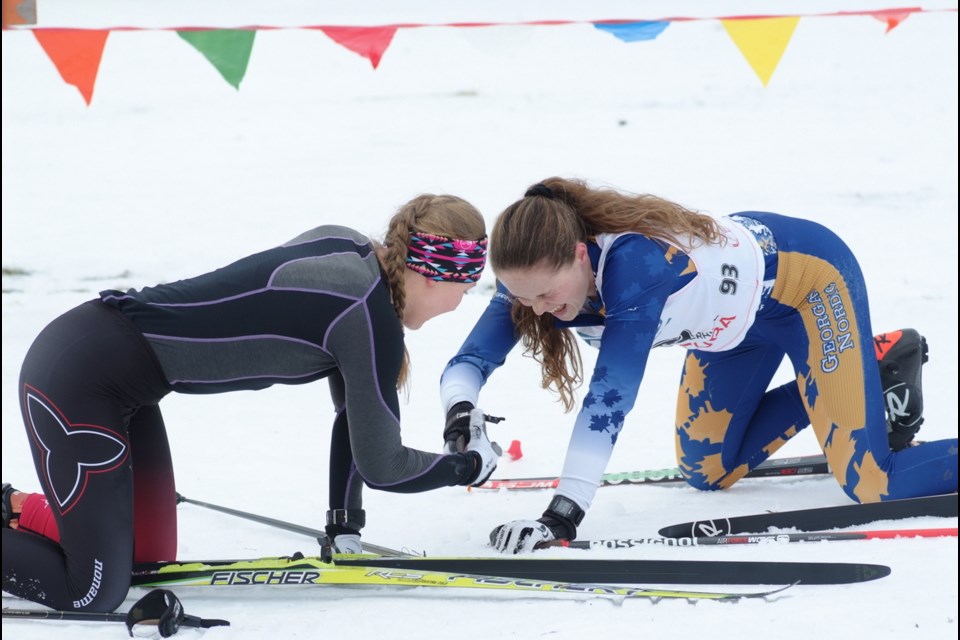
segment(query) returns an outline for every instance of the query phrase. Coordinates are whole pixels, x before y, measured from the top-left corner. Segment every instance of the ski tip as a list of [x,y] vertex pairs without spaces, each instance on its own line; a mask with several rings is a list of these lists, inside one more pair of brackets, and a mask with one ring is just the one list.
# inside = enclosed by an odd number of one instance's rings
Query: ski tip
[[836,571],[833,576],[822,580],[820,574],[805,581],[801,579],[794,583],[803,586],[818,586],[826,584],[834,585],[841,584],[850,584],[873,581],[889,576],[892,572],[891,567],[885,565],[861,563],[837,563],[830,566]]
[[861,568],[861,581],[870,581],[880,579],[890,575],[892,571],[891,567],[885,565],[865,564]]

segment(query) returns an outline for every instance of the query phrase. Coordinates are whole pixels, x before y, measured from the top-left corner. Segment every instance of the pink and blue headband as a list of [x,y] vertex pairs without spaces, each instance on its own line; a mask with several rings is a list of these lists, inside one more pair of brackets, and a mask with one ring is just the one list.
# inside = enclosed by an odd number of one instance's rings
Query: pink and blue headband
[[406,266],[432,280],[459,283],[473,283],[478,281],[485,265],[487,249],[487,237],[477,241],[454,239],[440,235],[411,232],[407,248]]

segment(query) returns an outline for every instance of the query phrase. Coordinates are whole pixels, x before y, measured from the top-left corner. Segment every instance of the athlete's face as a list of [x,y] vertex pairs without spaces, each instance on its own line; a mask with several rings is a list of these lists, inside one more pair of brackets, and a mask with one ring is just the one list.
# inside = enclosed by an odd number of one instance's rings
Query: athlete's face
[[527,269],[501,270],[496,276],[520,303],[531,308],[538,316],[548,312],[561,320],[569,321],[574,319],[583,307],[588,297],[596,289],[586,244],[578,243],[573,261],[558,270],[542,264]]
[[403,323],[406,328],[416,330],[429,320],[442,314],[452,311],[458,307],[464,295],[475,286],[475,283],[464,284],[431,280],[411,270],[407,270],[406,289],[406,300]]

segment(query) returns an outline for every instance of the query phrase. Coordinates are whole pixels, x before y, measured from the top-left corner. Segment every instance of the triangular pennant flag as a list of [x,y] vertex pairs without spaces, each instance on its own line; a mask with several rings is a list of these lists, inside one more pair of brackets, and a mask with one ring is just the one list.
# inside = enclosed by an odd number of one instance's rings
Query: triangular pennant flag
[[885,33],[888,33],[909,17],[915,11],[912,9],[891,9],[889,10],[883,10],[872,13],[873,17],[885,23],[887,26]]
[[201,30],[177,31],[178,35],[203,55],[216,69],[229,84],[237,90],[246,73],[256,33],[253,29],[246,29],[240,30],[218,29],[216,30]]
[[397,26],[365,27],[340,27],[324,26],[318,28],[329,37],[342,46],[370,60],[373,68],[377,68],[382,57],[392,40],[397,30]]
[[750,19],[723,19],[721,22],[729,35],[760,79],[764,86],[766,86],[781,58],[799,21],[799,16]]
[[626,42],[632,42],[653,40],[669,26],[670,21],[637,21],[639,22],[617,23],[594,23],[594,27],[600,30],[611,34],[620,40]]
[[93,91],[106,41],[109,34],[108,30],[63,29],[50,28],[33,30],[34,35],[60,74],[64,81],[78,88],[88,106],[91,102]]

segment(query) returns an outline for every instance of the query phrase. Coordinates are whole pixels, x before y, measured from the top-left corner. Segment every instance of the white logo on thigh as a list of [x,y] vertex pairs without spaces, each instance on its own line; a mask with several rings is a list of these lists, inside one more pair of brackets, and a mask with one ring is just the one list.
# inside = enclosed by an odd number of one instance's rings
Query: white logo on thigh
[[31,435],[42,452],[42,470],[45,482],[62,514],[66,512],[82,493],[90,473],[110,470],[126,458],[127,444],[114,433],[96,425],[85,424],[77,425],[71,424],[41,395],[27,391],[25,401]]

